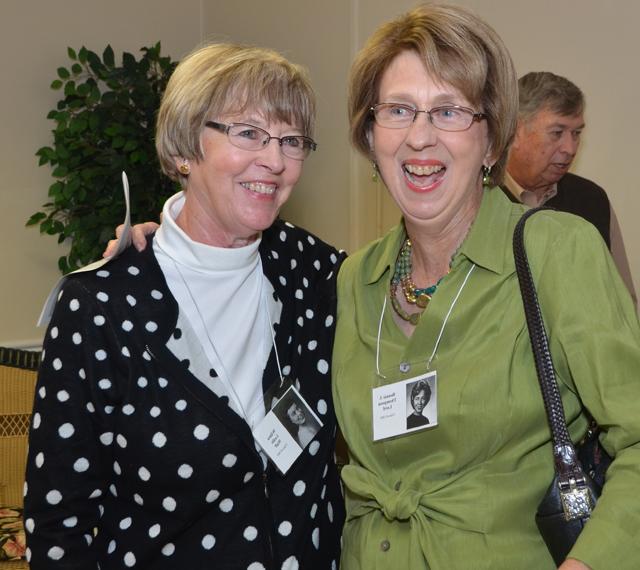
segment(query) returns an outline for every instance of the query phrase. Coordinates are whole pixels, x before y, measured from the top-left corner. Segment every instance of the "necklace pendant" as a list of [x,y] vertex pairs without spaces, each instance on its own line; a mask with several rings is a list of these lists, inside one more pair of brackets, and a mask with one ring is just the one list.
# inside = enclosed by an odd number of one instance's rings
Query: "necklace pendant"
[[421,313],[417,312],[409,315],[409,321],[413,326],[417,326],[421,316]]
[[427,306],[429,302],[431,297],[427,294],[426,293],[422,293],[417,296],[416,301],[416,305],[421,308],[423,309]]

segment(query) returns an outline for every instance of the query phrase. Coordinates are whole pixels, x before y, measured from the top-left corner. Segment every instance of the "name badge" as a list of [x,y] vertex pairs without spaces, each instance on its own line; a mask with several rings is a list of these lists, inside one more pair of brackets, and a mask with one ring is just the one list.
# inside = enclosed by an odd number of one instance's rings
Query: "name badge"
[[372,406],[373,440],[376,441],[409,433],[433,427],[438,424],[437,413],[437,375],[435,370],[425,374],[372,389]]
[[290,386],[275,403],[272,408],[258,424],[253,431],[254,438],[268,457],[282,473],[286,473],[324,425],[294,386]]

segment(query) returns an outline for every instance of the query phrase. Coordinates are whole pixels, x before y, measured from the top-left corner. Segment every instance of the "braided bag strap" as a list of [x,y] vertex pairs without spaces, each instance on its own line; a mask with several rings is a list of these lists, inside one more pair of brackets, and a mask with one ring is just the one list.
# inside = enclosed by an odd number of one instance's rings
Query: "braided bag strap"
[[545,208],[534,208],[526,212],[517,223],[513,236],[513,247],[515,264],[538,378],[549,425],[551,431],[556,469],[560,474],[568,474],[582,471],[577,459],[575,448],[570,438],[566,425],[564,410],[555,374],[547,337],[534,283],[527,257],[524,244],[524,229],[526,221],[538,211]]

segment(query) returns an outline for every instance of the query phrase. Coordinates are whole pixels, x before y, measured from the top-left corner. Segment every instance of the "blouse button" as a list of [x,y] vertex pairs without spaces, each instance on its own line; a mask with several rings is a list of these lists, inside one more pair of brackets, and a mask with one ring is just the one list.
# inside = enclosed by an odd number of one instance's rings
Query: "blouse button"
[[394,487],[395,491],[399,491],[401,487],[401,481],[397,481],[394,485]]
[[402,373],[406,373],[410,371],[411,367],[411,365],[410,364],[406,362],[402,362],[401,364],[400,362],[399,368]]
[[380,545],[381,550],[384,552],[388,551],[390,548],[390,544],[389,540],[383,540]]

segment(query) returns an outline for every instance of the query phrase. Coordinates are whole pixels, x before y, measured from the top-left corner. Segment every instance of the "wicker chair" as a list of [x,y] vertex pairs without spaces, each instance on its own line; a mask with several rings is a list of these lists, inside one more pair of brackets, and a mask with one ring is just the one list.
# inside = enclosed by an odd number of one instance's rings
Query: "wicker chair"
[[[13,507],[22,508],[24,480],[28,439],[28,432],[34,396],[35,384],[41,353],[0,347],[0,507]],[[28,563],[22,561],[0,561],[0,569],[28,569]]]

